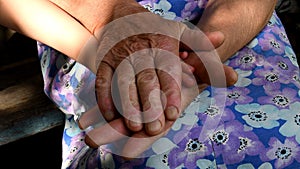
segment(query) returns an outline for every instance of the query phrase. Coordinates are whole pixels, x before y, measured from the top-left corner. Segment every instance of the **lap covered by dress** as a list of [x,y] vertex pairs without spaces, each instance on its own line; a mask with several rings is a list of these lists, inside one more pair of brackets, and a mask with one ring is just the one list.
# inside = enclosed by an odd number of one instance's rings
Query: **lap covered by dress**
[[[235,69],[238,73],[238,82],[233,86],[222,89],[208,87],[196,97],[177,120],[167,135],[156,141],[146,152],[151,155],[129,161],[125,161],[113,151],[114,145],[107,145],[101,146],[97,149],[91,149],[84,143],[85,131],[79,130],[76,120],[83,113],[96,105],[95,97],[95,75],[83,66],[49,47],[38,42],[38,49],[45,86],[45,92],[49,97],[66,115],[65,128],[63,134],[63,159],[62,168],[194,168],[236,168],[243,169],[300,168],[300,95],[299,88],[300,84],[299,69],[296,57],[281,21],[274,12],[267,25],[252,41],[234,55],[225,63]],[[179,21],[189,21],[198,17],[204,9],[206,1],[148,0],[138,2],[150,11],[168,19]]]

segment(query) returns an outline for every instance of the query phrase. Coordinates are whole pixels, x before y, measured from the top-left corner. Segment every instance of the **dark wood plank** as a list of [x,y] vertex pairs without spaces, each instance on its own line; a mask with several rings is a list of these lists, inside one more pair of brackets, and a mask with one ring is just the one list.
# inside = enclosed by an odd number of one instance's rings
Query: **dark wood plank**
[[[6,49],[2,64],[0,66],[0,146],[17,140],[21,138],[27,137],[63,124],[64,120],[64,116],[50,100],[45,94],[43,90],[43,82],[39,62],[36,53],[36,43],[31,40],[17,34],[18,37],[12,37],[12,42],[7,42],[10,47]],[[27,45],[22,46],[22,42],[28,44],[26,43],[33,45],[27,46]],[[17,40],[21,39],[21,43]],[[26,50],[22,48],[26,46]],[[14,50],[22,50],[20,51],[12,51]],[[27,47],[32,47],[31,50]]]

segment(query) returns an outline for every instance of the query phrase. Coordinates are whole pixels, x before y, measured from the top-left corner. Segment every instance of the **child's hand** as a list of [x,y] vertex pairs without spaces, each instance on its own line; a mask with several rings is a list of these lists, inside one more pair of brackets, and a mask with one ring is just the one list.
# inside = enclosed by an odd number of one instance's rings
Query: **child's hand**
[[[181,48],[181,52],[179,52],[179,56],[183,61],[183,62],[187,64],[190,70],[192,70],[193,74],[195,78],[199,84],[205,84],[212,85],[216,87],[222,87],[230,86],[234,85],[238,79],[237,80],[237,75],[235,71],[230,67],[223,65],[226,81],[225,86],[224,85],[224,83],[219,83],[215,81],[214,81],[209,77],[215,77],[212,72],[219,72],[217,71],[212,71],[208,73],[206,66],[208,66],[202,63],[208,60],[204,58],[210,58],[210,55],[217,55],[217,53],[215,52],[202,52],[192,51],[187,47],[186,46],[182,46]],[[212,32],[206,34],[208,38],[215,47],[219,46],[223,43],[224,39],[224,35],[222,33],[218,32]]]
[[[183,51],[184,52],[180,52],[179,56],[184,62],[190,66],[189,70],[193,70],[193,74],[198,84],[203,84],[211,85],[211,84],[216,87],[222,87],[231,86],[235,84],[238,79],[237,80],[237,75],[235,71],[232,68],[225,65],[223,66],[226,79],[226,86],[223,85],[223,83],[219,84],[212,84],[211,79],[210,81],[209,75],[207,71],[204,67],[203,63],[201,60],[195,53],[191,52]],[[189,78],[185,78],[187,79],[183,79],[183,83],[186,84],[184,80],[189,81],[190,81]]]
[[[90,147],[95,147],[115,141],[125,137],[129,138],[125,143],[121,155],[129,157],[136,157],[146,149],[157,139],[165,134],[183,110],[184,106],[197,96],[199,91],[194,79],[192,83],[193,87],[186,88],[182,84],[183,76],[191,77],[192,72],[182,74],[182,71],[189,70],[188,66],[183,66],[178,56],[179,50],[179,40],[190,45],[191,51],[202,51],[200,56],[206,61],[204,65],[209,67],[218,68],[217,71],[212,70],[202,71],[204,76],[203,79],[218,79],[219,81],[210,83],[213,85],[226,81],[225,75],[217,72],[223,71],[223,66],[218,57],[208,53],[216,47],[211,45],[203,34],[198,31],[191,30],[181,23],[165,20],[154,14],[144,11],[136,15],[132,14],[125,17],[120,16],[121,12],[116,14],[117,18],[105,27],[96,32],[95,36],[98,42],[93,45],[87,45],[87,50],[82,52],[82,57],[79,57],[79,61],[91,69],[97,75],[96,79],[97,99],[99,108],[102,112],[86,112],[79,120],[82,130],[95,123],[103,116],[109,123],[96,127],[87,133],[86,142]],[[120,101],[117,105],[113,97],[112,88],[113,84],[117,85]],[[159,122],[161,127],[150,128],[153,122]],[[175,107],[176,113],[167,110],[171,106]],[[90,49],[95,46],[97,56]],[[117,78],[116,84],[113,81],[113,74]],[[154,111],[148,111],[154,108],[159,107]],[[212,57],[204,57],[209,54]],[[138,120],[132,118],[134,115]],[[212,71],[214,74],[207,74]],[[203,67],[204,70],[208,67]],[[212,43],[215,45],[219,43]]]

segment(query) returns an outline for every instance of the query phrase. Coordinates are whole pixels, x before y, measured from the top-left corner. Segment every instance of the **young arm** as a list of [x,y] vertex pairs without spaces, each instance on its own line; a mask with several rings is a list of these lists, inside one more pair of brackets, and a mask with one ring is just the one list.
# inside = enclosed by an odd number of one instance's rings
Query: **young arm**
[[0,0],[0,24],[12,29],[29,37],[36,40],[46,44],[54,48],[72,58],[76,60],[80,52],[82,47],[91,36],[90,32],[88,31],[79,23],[73,18],[57,6],[49,1],[47,0]]
[[276,0],[225,0],[221,1],[217,0],[210,0],[198,24],[198,25],[203,32],[220,31],[225,35],[225,39],[222,45],[216,49],[220,56],[222,61],[226,60],[250,41],[259,33],[266,24],[271,16],[274,10],[276,4]]

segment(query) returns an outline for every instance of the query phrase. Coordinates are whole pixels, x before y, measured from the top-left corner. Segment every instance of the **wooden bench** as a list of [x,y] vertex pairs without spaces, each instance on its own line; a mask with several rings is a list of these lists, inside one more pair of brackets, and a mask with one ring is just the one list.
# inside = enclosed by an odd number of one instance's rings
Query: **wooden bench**
[[57,126],[64,124],[64,116],[62,112],[56,108],[56,107],[45,94],[43,90],[43,82],[38,57],[37,58],[36,42],[19,34],[14,34],[5,45],[0,51],[1,64],[0,65],[0,145],[2,145],[33,135],[42,131],[45,131]]

